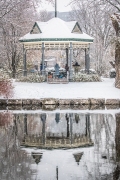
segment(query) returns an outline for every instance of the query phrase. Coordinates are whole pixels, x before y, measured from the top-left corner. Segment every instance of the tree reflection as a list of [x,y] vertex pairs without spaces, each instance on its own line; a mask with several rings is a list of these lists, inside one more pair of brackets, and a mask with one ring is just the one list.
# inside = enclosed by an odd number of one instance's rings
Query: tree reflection
[[30,158],[25,151],[21,150],[19,144],[19,139],[17,136],[16,119],[14,115],[8,112],[4,112],[0,113],[0,153],[0,179],[3,180],[19,180],[28,179],[32,179],[32,171],[30,165],[31,163]]
[[5,127],[9,125],[10,125],[10,124],[12,121],[12,114],[8,112],[1,112],[0,115],[0,127]]
[[117,165],[115,170],[113,174],[113,180],[119,180],[120,178],[120,113],[119,113],[117,114],[116,115],[116,131],[115,136],[116,150],[116,165]]

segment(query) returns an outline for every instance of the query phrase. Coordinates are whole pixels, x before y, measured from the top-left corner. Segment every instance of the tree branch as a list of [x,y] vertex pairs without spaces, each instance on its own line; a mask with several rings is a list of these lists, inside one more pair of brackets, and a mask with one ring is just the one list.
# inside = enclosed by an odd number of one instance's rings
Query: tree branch
[[[17,5],[21,3],[19,2],[9,9],[8,11],[6,10],[6,12],[4,12],[4,14],[0,17],[1,20],[7,14],[10,13]],[[7,8],[6,8],[7,9]]]
[[[113,6],[119,11],[120,11],[120,8],[109,0],[106,0],[107,2]],[[120,3],[116,0],[119,5]]]

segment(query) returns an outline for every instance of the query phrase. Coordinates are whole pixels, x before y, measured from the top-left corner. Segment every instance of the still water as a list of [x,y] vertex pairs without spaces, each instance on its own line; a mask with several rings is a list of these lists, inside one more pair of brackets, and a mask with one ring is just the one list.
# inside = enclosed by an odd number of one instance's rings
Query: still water
[[39,111],[1,111],[0,114],[0,180],[119,180],[120,178],[120,111],[102,111],[98,112],[94,111],[56,111],[51,112]]

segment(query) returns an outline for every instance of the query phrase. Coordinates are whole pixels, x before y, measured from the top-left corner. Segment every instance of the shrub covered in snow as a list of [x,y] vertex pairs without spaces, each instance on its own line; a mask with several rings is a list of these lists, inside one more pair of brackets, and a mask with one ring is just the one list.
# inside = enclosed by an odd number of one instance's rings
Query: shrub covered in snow
[[45,81],[45,77],[44,77],[41,75],[35,73],[30,75],[24,76],[22,76],[18,79],[16,80],[19,82],[32,82],[37,83],[44,82]]
[[7,73],[2,69],[0,69],[0,80],[3,79],[9,79],[9,74]]
[[96,74],[87,74],[77,73],[79,74],[75,74],[73,78],[73,81],[76,82],[98,82],[102,81],[100,77]]
[[13,95],[13,89],[12,80],[8,78],[10,77],[4,72],[4,71],[0,69],[0,96],[3,96],[9,98],[7,97],[12,97]]
[[[93,69],[89,69],[89,74],[97,74],[97,72]],[[86,70],[85,69],[81,69],[80,72],[81,73],[82,73],[86,74]]]

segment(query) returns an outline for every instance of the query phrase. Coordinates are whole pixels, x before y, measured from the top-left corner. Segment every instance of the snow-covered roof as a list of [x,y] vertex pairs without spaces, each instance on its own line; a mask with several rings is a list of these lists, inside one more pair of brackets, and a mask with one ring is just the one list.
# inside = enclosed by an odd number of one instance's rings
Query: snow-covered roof
[[29,33],[22,37],[20,39],[21,42],[25,42],[42,41],[76,41],[89,42],[93,42],[93,38],[90,36],[82,32],[80,27],[78,23],[79,22],[73,21],[67,22],[62,20],[59,18],[53,18],[46,22],[42,22],[36,21],[32,29]]

